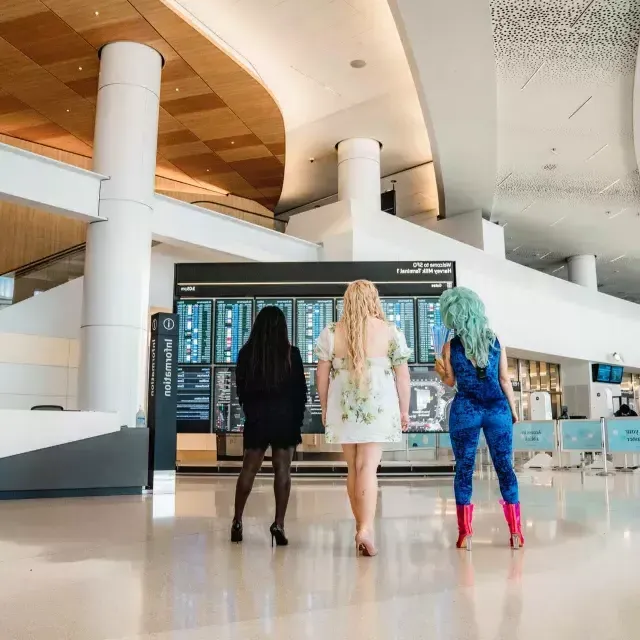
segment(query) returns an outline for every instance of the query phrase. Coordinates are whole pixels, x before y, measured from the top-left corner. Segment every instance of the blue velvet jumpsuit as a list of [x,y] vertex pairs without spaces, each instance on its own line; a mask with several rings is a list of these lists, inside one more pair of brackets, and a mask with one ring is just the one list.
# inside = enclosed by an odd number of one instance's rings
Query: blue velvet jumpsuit
[[508,402],[499,382],[500,342],[496,339],[491,349],[485,377],[480,377],[473,363],[466,357],[464,346],[457,336],[450,342],[450,360],[457,384],[457,392],[451,407],[449,423],[451,440],[456,463],[454,488],[457,505],[467,505],[471,503],[473,474],[480,433],[482,428],[498,478],[502,496],[505,503],[514,504],[519,502],[518,485],[512,462],[512,442],[513,438],[512,415]]

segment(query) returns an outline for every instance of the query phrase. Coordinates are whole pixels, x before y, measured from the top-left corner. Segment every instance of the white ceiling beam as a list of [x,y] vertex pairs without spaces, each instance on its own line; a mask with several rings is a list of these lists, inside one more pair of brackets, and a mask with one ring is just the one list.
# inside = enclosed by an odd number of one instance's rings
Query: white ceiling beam
[[104,220],[98,213],[100,185],[105,176],[18,148],[0,143],[0,199],[89,222]]

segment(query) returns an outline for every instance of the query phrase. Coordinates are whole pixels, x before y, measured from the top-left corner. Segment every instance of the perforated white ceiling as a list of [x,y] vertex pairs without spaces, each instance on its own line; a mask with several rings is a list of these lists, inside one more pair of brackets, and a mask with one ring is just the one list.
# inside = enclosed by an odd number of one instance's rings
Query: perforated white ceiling
[[640,0],[493,0],[491,6],[498,80],[498,176],[492,219],[507,224],[505,231],[510,259],[565,278],[564,258],[579,253],[595,253],[598,257],[598,276],[603,292],[640,301],[640,181],[634,149],[632,119],[634,75],[640,35]]

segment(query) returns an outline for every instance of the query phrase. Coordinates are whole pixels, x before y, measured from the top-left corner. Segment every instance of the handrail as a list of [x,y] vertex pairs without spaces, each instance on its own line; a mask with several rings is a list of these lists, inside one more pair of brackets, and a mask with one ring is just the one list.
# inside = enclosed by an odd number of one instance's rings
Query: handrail
[[8,270],[0,275],[1,276],[5,276],[9,274],[14,274],[17,276],[23,276],[37,269],[59,260],[63,258],[79,252],[85,249],[87,243],[80,243],[26,264],[20,267]]

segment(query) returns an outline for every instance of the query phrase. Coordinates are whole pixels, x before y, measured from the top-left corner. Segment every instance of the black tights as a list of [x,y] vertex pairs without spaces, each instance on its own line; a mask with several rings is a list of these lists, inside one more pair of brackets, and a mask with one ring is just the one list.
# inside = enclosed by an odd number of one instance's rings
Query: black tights
[[[272,453],[272,462],[274,471],[275,517],[275,523],[280,526],[284,526],[284,520],[290,495],[291,483],[290,469],[294,451],[294,447],[286,449],[275,449]],[[246,503],[252,489],[255,477],[263,462],[265,451],[258,449],[247,449],[244,453],[243,466],[237,481],[235,499],[235,509],[234,520],[241,522]]]

